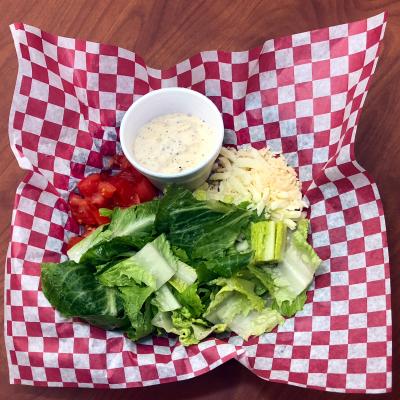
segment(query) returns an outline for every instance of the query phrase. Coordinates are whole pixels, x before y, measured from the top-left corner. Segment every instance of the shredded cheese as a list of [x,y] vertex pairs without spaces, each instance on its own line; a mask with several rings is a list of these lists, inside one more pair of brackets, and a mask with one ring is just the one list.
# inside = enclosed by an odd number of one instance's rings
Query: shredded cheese
[[251,148],[236,149],[223,147],[208,181],[199,191],[206,191],[206,197],[230,203],[239,204],[245,202],[249,203],[248,208],[257,211],[258,215],[264,213],[266,218],[283,221],[289,228],[294,229],[296,225],[295,221],[301,217],[303,208],[308,206],[302,199],[301,186],[294,169],[288,165],[283,155],[271,152],[268,148],[258,150]]

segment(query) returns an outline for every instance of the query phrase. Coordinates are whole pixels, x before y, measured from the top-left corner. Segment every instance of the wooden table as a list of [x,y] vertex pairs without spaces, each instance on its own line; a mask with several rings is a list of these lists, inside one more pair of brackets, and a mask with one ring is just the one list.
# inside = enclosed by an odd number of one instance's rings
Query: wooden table
[[[383,199],[388,229],[390,249],[394,330],[394,394],[374,397],[380,399],[399,398],[400,352],[399,297],[400,293],[400,248],[400,100],[400,1],[352,0],[302,0],[226,1],[136,0],[92,0],[72,1],[54,0],[42,1],[0,0],[0,132],[0,264],[4,266],[4,259],[9,238],[10,218],[16,186],[24,173],[19,168],[10,149],[7,135],[9,111],[16,77],[17,62],[11,37],[7,26],[13,22],[21,21],[57,34],[113,44],[138,52],[153,67],[165,68],[199,51],[209,49],[242,50],[262,44],[265,39],[365,18],[385,10],[389,11],[389,18],[382,55],[366,102],[357,135],[356,152],[358,160],[375,178]],[[120,390],[51,389],[9,385],[6,355],[2,344],[0,367],[0,398],[17,400],[28,399],[129,399],[220,399],[296,399],[306,395],[308,399],[362,399],[364,395],[342,395],[313,391],[262,381],[236,362],[230,362],[201,377],[183,382],[140,389]]]

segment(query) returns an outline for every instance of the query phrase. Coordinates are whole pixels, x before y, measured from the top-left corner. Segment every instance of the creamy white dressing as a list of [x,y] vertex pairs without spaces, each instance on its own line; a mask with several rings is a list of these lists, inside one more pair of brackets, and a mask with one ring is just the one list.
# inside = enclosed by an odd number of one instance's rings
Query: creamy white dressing
[[198,165],[207,158],[214,147],[215,136],[212,129],[206,123],[196,116],[179,113],[168,114],[155,118],[141,127],[133,143],[133,150],[135,158],[140,164],[152,171],[162,173],[179,173],[194,167]]

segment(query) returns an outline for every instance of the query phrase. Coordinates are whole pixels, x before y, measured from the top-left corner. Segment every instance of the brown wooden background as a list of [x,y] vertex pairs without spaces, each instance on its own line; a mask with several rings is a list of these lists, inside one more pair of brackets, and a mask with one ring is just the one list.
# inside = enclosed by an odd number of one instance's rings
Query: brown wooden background
[[[400,0],[385,1],[371,0],[275,0],[254,1],[248,0],[205,1],[195,0],[85,0],[80,1],[56,0],[40,1],[0,0],[0,242],[1,286],[3,286],[3,265],[9,238],[10,218],[16,186],[24,173],[18,167],[8,143],[8,118],[17,69],[17,62],[8,25],[14,22],[23,22],[37,26],[47,31],[61,35],[114,44],[138,52],[152,67],[165,68],[199,51],[210,49],[242,50],[261,45],[266,39],[365,18],[385,10],[390,13],[382,55],[364,109],[357,135],[356,152],[358,160],[376,179],[384,204],[389,237],[392,285],[394,353],[393,366],[394,392],[390,395],[376,395],[376,399],[400,399],[400,359],[398,349],[400,345],[400,297],[400,68]],[[6,357],[3,340],[0,345],[0,399],[26,400],[53,399],[161,399],[165,400],[200,399],[292,400],[305,396],[309,399],[363,399],[365,395],[341,395],[301,389],[262,381],[236,362],[230,362],[203,376],[189,381],[140,389],[121,390],[63,389],[38,388],[9,385]]]

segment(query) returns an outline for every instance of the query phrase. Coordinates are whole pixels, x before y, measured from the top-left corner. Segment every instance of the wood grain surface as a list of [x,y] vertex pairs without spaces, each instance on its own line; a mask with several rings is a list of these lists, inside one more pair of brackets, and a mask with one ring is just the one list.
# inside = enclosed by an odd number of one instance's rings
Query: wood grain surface
[[[127,0],[87,0],[77,1],[55,0],[42,1],[0,0],[0,263],[3,267],[10,231],[10,220],[15,190],[24,172],[20,170],[9,147],[8,134],[8,119],[17,70],[17,61],[8,25],[14,22],[25,22],[56,34],[118,45],[139,53],[151,67],[166,68],[199,51],[210,49],[242,50],[261,45],[266,39],[365,18],[386,10],[390,14],[382,54],[364,108],[357,134],[356,145],[357,159],[376,180],[383,200],[388,230],[391,267],[394,351],[393,367],[394,390],[392,394],[375,396],[376,399],[400,399],[400,355],[398,349],[400,345],[400,268],[400,102],[398,98],[400,91],[400,1],[354,0],[275,0],[253,1]],[[236,362],[230,362],[203,376],[187,381],[139,389],[120,390],[54,389],[9,385],[6,355],[2,339],[0,365],[0,399],[26,400],[59,399],[149,399],[178,400],[182,399],[279,400],[297,399],[305,396],[309,399],[360,399],[371,396],[334,394],[308,390],[262,381]],[[4,281],[4,271],[1,267],[1,286]]]

